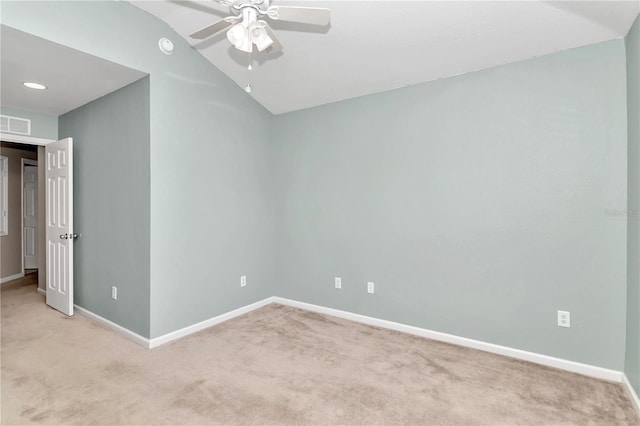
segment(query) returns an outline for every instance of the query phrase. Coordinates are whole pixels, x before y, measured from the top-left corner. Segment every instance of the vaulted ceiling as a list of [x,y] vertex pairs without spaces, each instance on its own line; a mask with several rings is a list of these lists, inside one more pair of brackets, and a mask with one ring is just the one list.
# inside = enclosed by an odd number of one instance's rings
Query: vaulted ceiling
[[639,1],[325,1],[300,1],[274,0],[272,4],[331,8],[332,16],[331,26],[317,28],[282,22],[273,22],[273,27],[284,46],[281,53],[253,53],[253,72],[247,71],[248,55],[233,48],[226,38],[225,30],[204,41],[191,40],[188,35],[228,15],[229,8],[211,0],[195,1],[168,0],[164,1],[130,1],[136,6],[164,20],[212,63],[242,87],[251,82],[252,96],[274,114],[278,114],[451,76],[622,37],[626,35],[640,9]]

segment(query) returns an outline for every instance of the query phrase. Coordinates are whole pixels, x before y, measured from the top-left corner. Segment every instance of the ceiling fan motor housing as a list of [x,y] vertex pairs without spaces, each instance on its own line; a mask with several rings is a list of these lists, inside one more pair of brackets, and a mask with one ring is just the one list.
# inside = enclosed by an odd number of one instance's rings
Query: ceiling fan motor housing
[[235,0],[231,6],[231,9],[242,10],[248,8],[252,8],[263,13],[266,13],[266,10],[269,6],[269,0]]

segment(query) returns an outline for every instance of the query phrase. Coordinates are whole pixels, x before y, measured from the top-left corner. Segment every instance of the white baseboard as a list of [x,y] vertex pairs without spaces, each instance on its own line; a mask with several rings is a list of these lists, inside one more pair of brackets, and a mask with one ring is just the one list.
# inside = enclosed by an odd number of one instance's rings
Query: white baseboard
[[99,323],[121,335],[145,347],[145,348],[149,348],[149,339],[139,335],[132,331],[127,329],[88,310],[77,305],[74,305],[74,309],[80,314],[89,318]]
[[[107,328],[149,349],[149,339],[139,335],[136,333],[109,320],[84,308],[74,304],[75,311],[88,318],[101,324]],[[46,290],[37,287],[37,292],[46,298]]]
[[7,277],[1,278],[0,279],[0,285],[4,284],[8,282],[17,279],[22,278],[26,275],[23,273],[19,273]]
[[[145,347],[151,349],[247,313],[272,303],[276,303],[349,320],[369,325],[392,330],[497,354],[531,362],[580,374],[587,376],[623,384],[636,409],[640,412],[640,402],[637,395],[622,372],[558,358],[476,340],[398,323],[335,309],[292,300],[279,297],[269,297],[262,300],[155,338],[148,339],[81,307],[74,305],[76,310],[81,314],[90,318]],[[45,294],[44,290],[38,289],[38,293]]]
[[628,379],[625,373],[622,376],[623,381],[623,385],[628,396],[631,402],[640,417],[640,399],[638,395],[635,391]]
[[[152,339],[148,339],[99,315],[77,305],[74,305],[74,309],[79,313],[99,323],[121,335],[147,348],[151,349],[202,330],[212,326],[242,315],[259,308],[274,302],[271,297],[265,299],[209,319],[166,334]],[[39,293],[46,296],[45,290],[38,289]]]
[[267,305],[273,302],[273,296],[265,299],[209,319],[186,327],[152,339],[149,342],[149,348],[154,348],[172,341],[194,333],[239,316]]
[[600,379],[621,383],[623,379],[622,372],[539,354],[517,349],[453,335],[375,318],[311,304],[278,297],[274,297],[273,302],[310,311],[341,318],[382,328],[394,330],[431,339],[441,341],[510,357],[560,369]]

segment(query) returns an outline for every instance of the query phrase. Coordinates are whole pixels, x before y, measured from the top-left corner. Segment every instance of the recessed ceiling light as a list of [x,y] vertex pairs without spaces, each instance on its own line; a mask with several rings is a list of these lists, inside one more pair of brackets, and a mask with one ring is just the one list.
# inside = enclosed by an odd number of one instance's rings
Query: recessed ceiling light
[[39,90],[44,90],[48,88],[44,85],[38,83],[32,82],[23,82],[22,85],[28,88]]
[[167,38],[164,37],[159,40],[159,47],[161,51],[167,55],[171,55],[173,53],[174,47],[172,41]]

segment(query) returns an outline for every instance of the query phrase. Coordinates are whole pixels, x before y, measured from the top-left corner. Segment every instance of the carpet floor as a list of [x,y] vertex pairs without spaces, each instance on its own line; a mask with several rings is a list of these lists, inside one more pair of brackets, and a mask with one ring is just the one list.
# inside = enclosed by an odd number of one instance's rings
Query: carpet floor
[[1,289],[1,424],[189,424],[260,424],[365,425],[386,424],[443,425],[640,425],[639,419],[620,385],[483,352],[273,304],[150,351],[79,315],[69,318],[47,307],[33,285],[19,282]]

